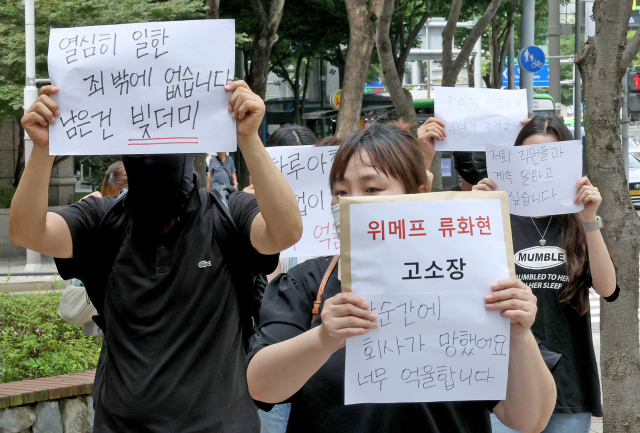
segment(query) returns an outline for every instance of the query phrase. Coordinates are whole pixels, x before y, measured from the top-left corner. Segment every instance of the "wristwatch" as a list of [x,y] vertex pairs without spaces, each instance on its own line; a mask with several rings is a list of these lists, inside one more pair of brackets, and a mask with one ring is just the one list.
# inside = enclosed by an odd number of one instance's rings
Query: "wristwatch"
[[587,232],[598,230],[602,228],[603,227],[602,220],[600,216],[597,216],[597,220],[592,222],[584,223],[586,222],[582,222],[584,230]]

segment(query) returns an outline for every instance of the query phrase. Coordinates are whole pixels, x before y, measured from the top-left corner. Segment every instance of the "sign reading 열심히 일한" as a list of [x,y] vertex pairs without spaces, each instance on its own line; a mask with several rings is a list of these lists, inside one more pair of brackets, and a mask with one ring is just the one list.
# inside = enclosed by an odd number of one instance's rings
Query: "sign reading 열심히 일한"
[[236,150],[236,125],[227,108],[230,95],[223,87],[234,78],[235,46],[235,25],[233,20],[198,20],[51,29],[49,44],[48,61],[51,82],[61,90],[53,97],[60,107],[61,115],[50,127],[50,153],[57,155],[79,155],[178,153],[198,153]]
[[566,141],[510,147],[494,146],[486,143],[487,176],[496,183],[499,190],[508,192],[510,213],[521,216],[538,216],[574,213],[584,210],[584,204],[578,205],[573,201],[577,192],[575,185],[582,176],[582,143],[578,140]]
[[278,168],[288,181],[296,196],[303,223],[303,233],[301,238],[295,245],[280,253],[280,258],[336,255],[340,253],[340,240],[336,238],[336,232],[331,209],[332,195],[329,186],[329,175],[338,146],[317,147],[313,146],[280,146],[266,148]]
[[452,87],[437,87],[433,90],[435,95],[434,108],[435,117],[442,119],[445,124],[446,136],[444,141],[435,140],[435,147],[437,151],[484,151],[484,143],[489,143],[501,146],[513,146],[516,138],[523,126],[521,121],[527,118],[527,103],[526,90],[504,90]]
[[345,371],[345,404],[487,400],[505,399],[508,372],[510,321],[500,316],[499,312],[485,310],[484,294],[491,292],[490,285],[497,280],[514,276],[513,251],[506,193],[459,192],[351,198],[341,199],[342,280],[343,290],[351,291],[363,297],[378,316],[379,327],[362,336],[347,339]]

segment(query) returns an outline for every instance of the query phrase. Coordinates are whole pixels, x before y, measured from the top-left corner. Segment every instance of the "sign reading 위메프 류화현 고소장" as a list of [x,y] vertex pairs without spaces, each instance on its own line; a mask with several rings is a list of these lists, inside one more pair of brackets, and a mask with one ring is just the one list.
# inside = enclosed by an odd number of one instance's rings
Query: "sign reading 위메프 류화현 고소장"
[[54,29],[50,33],[48,59],[51,82],[61,90],[52,97],[60,105],[61,114],[55,124],[50,125],[50,154],[61,155],[147,154],[156,153],[198,153],[236,150],[236,135],[235,122],[227,108],[230,95],[223,87],[234,78],[235,46],[235,25],[233,20],[197,20]]
[[378,316],[379,327],[362,336],[347,339],[345,371],[345,404],[484,400],[501,400],[505,398],[508,372],[510,321],[500,316],[499,312],[485,310],[484,294],[491,292],[491,283],[515,275],[509,214],[506,193],[453,192],[392,196],[341,198],[341,270],[343,290],[353,292],[363,297]]

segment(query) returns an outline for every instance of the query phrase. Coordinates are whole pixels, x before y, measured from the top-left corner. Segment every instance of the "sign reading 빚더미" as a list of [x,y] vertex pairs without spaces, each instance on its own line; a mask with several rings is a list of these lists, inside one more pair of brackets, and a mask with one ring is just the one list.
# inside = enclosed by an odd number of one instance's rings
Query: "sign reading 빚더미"
[[486,311],[484,297],[493,282],[515,275],[510,224],[506,193],[451,192],[394,196],[341,198],[341,270],[343,291],[351,291],[363,297],[378,316],[379,327],[362,336],[349,338],[347,342],[345,372],[345,404],[486,400],[501,400],[505,398],[508,373],[510,322],[495,311]]
[[198,153],[236,150],[236,135],[235,122],[227,108],[230,95],[223,87],[234,78],[235,46],[235,24],[233,20],[197,20],[51,29],[49,44],[48,61],[51,83],[61,89],[53,97],[60,107],[62,115],[50,127],[50,154],[61,155],[149,154],[156,153]]

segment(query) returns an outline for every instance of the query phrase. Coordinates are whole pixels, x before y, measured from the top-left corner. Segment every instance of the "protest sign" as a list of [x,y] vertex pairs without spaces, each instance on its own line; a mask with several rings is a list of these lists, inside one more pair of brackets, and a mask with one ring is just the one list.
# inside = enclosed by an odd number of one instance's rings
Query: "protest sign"
[[331,208],[332,195],[329,186],[329,175],[338,146],[317,147],[313,146],[287,146],[285,147],[269,147],[267,150],[274,162],[291,186],[297,199],[303,223],[303,233],[301,238],[295,245],[280,253],[280,258],[335,255],[340,253],[340,242],[337,238]]
[[501,400],[505,398],[508,372],[510,321],[500,316],[499,312],[484,309],[484,295],[491,291],[490,285],[497,280],[515,275],[510,223],[506,193],[449,192],[395,196],[341,198],[341,271],[343,291],[352,291],[367,300],[378,317],[379,327],[362,336],[347,339],[345,371],[345,404],[485,400]]
[[526,90],[503,90],[472,88],[441,87],[435,87],[434,115],[444,121],[447,135],[444,141],[435,140],[435,150],[440,151],[484,151],[484,143],[490,143],[501,146],[513,146],[516,138],[523,126],[520,121],[527,118],[527,103]]
[[515,215],[524,216],[539,216],[575,213],[584,209],[584,204],[578,205],[573,202],[578,190],[574,186],[582,176],[582,143],[577,140],[512,147],[503,147],[486,144],[487,176],[497,183],[498,190],[508,192],[510,212]]
[[49,44],[48,63],[51,83],[61,89],[53,98],[60,105],[61,115],[50,127],[50,153],[56,155],[80,155],[175,153],[199,153],[236,150],[235,122],[227,108],[230,94],[223,89],[226,83],[233,80],[235,59],[235,26],[233,20],[199,20],[194,21],[128,24],[57,29],[51,29]]

